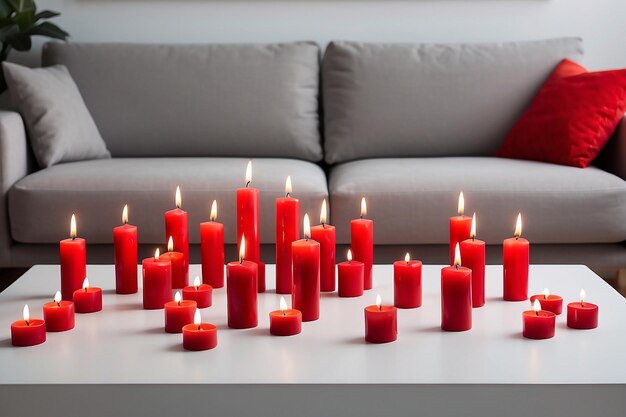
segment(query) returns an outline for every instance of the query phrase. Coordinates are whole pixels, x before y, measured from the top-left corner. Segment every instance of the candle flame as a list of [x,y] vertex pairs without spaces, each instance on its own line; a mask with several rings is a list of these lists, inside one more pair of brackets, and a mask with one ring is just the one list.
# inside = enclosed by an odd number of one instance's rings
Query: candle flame
[[58,304],[61,302],[62,298],[61,293],[60,291],[56,291],[54,298],[54,302]]
[[180,186],[177,186],[175,194],[175,202],[176,208],[181,208],[182,206],[182,202],[181,195]]
[[584,303],[584,302],[586,298],[586,294],[585,290],[581,288],[579,296],[580,296],[581,304]]
[[292,193],[292,183],[291,176],[287,176],[285,186],[285,194],[288,198]]
[[544,288],[543,292],[544,298],[544,299],[548,299],[548,298],[550,294],[549,290],[548,288]]
[[157,260],[158,260],[160,256],[160,251],[158,247],[155,251],[154,259]]
[[404,259],[405,259],[405,262],[408,263],[410,262],[410,254],[407,252]]
[[245,181],[247,187],[251,182],[252,176],[252,162],[250,159],[247,164],[245,176]]
[[196,309],[194,315],[194,325],[199,327],[201,324],[201,314],[199,309]]
[[457,212],[459,216],[462,216],[464,213],[465,204],[464,201],[464,197],[463,192],[460,192],[458,200],[458,207]]
[[282,296],[281,295],[280,302],[280,309],[283,313],[284,314],[287,309],[287,304],[285,298]]
[[327,206],[326,199],[323,199],[323,200],[320,212],[320,222],[321,224],[325,224],[327,221]]
[[365,197],[362,197],[361,204],[360,217],[365,217],[367,214],[367,207]]
[[246,245],[245,236],[246,235],[242,234],[239,251],[239,258],[240,264],[245,259],[246,249]]
[[517,238],[521,237],[522,231],[522,222],[521,213],[518,213],[514,235]]
[[382,306],[382,299],[380,295],[381,294],[377,294],[376,299],[376,305],[380,310]]
[[77,234],[76,218],[74,212],[71,217],[70,226],[70,236],[72,239],[76,238]]
[[200,285],[201,285],[200,277],[198,276],[197,276],[194,278],[193,285],[197,291],[198,290]]
[[459,243],[457,242],[455,247],[455,251],[454,266],[458,267],[462,265],[461,259],[460,248]]
[[90,287],[89,281],[87,277],[85,277],[85,278],[82,285],[83,290],[87,291],[86,290]]
[[217,204],[216,200],[213,200],[211,207],[210,214],[210,221],[216,221],[217,217]]
[[122,217],[122,222],[123,224],[127,224],[128,222],[128,206],[126,203],[124,207],[123,206]]
[[182,297],[180,291],[177,291],[175,294],[174,301],[178,304],[180,305],[182,300]]
[[305,213],[304,218],[304,223],[303,227],[304,231],[304,238],[308,240],[308,238],[309,240],[311,235],[310,224],[308,213]]
[[28,323],[30,319],[29,309],[28,304],[25,304],[23,310],[23,320]]
[[470,236],[471,239],[475,239],[476,235],[476,213],[474,213],[472,217],[472,221],[471,225]]
[[541,304],[539,300],[540,299],[535,299],[535,301],[533,303],[533,311],[537,312],[541,311]]
[[169,252],[173,252],[174,248],[173,238],[171,235],[168,240],[167,247],[167,251]]
[[348,249],[347,254],[347,261],[350,262],[351,262],[353,258],[352,253],[350,249]]

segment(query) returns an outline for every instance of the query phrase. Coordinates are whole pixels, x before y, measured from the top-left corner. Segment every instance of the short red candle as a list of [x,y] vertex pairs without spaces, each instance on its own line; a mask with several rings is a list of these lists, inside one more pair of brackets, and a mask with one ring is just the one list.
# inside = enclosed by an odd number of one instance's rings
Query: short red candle
[[302,313],[298,310],[292,309],[288,309],[285,301],[283,297],[281,297],[280,304],[280,310],[273,311],[269,313],[270,323],[270,334],[277,336],[289,336],[301,333]]
[[171,264],[169,260],[160,260],[158,248],[154,257],[144,259],[142,262],[143,288],[143,305],[144,309],[163,309],[165,303],[172,300],[171,268]]
[[202,280],[204,284],[207,284],[214,288],[222,288],[224,284],[224,224],[216,222],[217,214],[217,202],[214,200],[211,208],[210,221],[201,223],[200,228],[201,252],[202,274]]
[[82,283],[86,275],[86,244],[85,240],[81,238],[77,238],[76,227],[76,222],[75,215],[72,213],[69,239],[65,239],[60,242],[60,261],[61,283],[61,292],[63,300],[71,301],[75,290],[81,288]]
[[179,274],[176,270],[178,267],[172,265],[172,284],[176,286],[172,288],[182,288],[188,284],[189,256],[188,217],[187,212],[181,209],[182,205],[180,187],[177,186],[175,200],[176,208],[165,213],[165,237],[167,241],[171,236],[174,244],[172,250],[167,249],[170,252],[178,252],[183,255],[181,269],[182,267],[182,277],[178,278]]
[[116,281],[116,294],[132,294],[138,292],[138,278],[137,274],[138,256],[138,246],[137,227],[132,225],[128,224],[128,208],[125,204],[122,214],[122,226],[113,228],[115,273]]
[[184,254],[173,250],[174,245],[172,236],[170,237],[168,243],[168,252],[164,253],[160,256],[160,259],[171,263],[171,289],[181,289],[188,285],[188,272],[185,268]]
[[85,277],[82,288],[74,292],[73,299],[76,313],[90,313],[97,312],[102,310],[102,288],[90,287],[88,279]]
[[182,292],[184,300],[191,300],[196,302],[198,308],[204,308],[212,306],[212,287],[207,284],[201,284],[199,277],[196,277],[192,286],[188,286],[184,288]]
[[533,310],[525,311],[523,313],[523,336],[532,339],[546,339],[554,337],[555,333],[556,316],[557,315],[549,311],[541,310],[541,305],[537,299],[533,304]]
[[593,329],[598,327],[598,321],[599,309],[597,305],[584,301],[585,297],[584,290],[581,290],[581,302],[572,302],[567,305],[567,326],[574,329]]
[[365,198],[361,199],[361,219],[356,219],[351,221],[351,248],[354,260],[364,263],[364,290],[372,289],[373,244],[374,224],[372,220],[362,218],[367,214]]
[[[241,188],[237,189],[237,241],[241,242],[244,235],[246,244],[245,252],[247,260],[257,263],[261,261],[260,256],[259,201],[259,193],[258,189],[250,187],[252,176],[252,161],[249,161],[246,170],[246,188]],[[257,270],[257,292],[265,292],[265,272]]]
[[351,250],[348,250],[347,261],[342,262],[337,265],[338,271],[338,295],[341,297],[357,297],[363,295],[363,284],[364,264],[361,262],[352,260]]
[[21,347],[38,345],[46,341],[46,332],[45,321],[38,319],[31,319],[29,315],[28,305],[24,306],[23,320],[14,321],[11,325],[11,337],[12,345]]
[[327,213],[326,200],[324,199],[322,205],[320,216],[320,224],[311,228],[311,238],[320,243],[320,292],[333,292],[336,288],[336,231],[334,226],[326,224],[327,220]]
[[291,177],[287,177],[285,188],[285,197],[277,198],[276,205],[276,292],[280,294],[290,294],[292,290],[292,243],[300,238],[299,228],[300,208],[300,204],[299,200],[291,196],[292,188],[291,181]]
[[471,226],[472,218],[464,215],[464,197],[462,191],[459,196],[458,205],[458,215],[450,218],[449,222],[450,242],[449,240],[450,261],[450,265],[454,265],[455,248],[456,244],[461,242],[470,238]]
[[562,312],[563,301],[561,296],[550,294],[546,288],[543,294],[534,295],[530,297],[530,302],[534,303],[535,299],[539,301],[541,306],[541,310],[549,311],[559,316]]
[[403,308],[407,309],[420,307],[422,304],[422,262],[418,260],[410,260],[408,252],[404,260],[394,262],[394,306],[398,308]]
[[43,312],[46,329],[47,332],[60,332],[73,329],[75,325],[74,303],[70,301],[61,300],[61,294],[58,290],[53,301],[43,305]]
[[441,307],[442,311],[441,322],[442,329],[448,331],[463,331],[471,329],[472,325],[471,270],[461,266],[460,250],[458,242],[455,252],[455,261],[454,266],[446,267],[441,270]]
[[217,328],[215,325],[208,323],[201,323],[200,312],[196,310],[193,323],[185,325],[182,329],[183,337],[183,345],[184,349],[192,351],[200,351],[212,349],[216,347],[218,342],[217,339]]
[[165,332],[170,333],[181,333],[184,326],[194,322],[194,315],[197,308],[197,304],[195,301],[187,300],[182,300],[180,292],[176,292],[174,301],[167,302],[164,306]]
[[304,218],[304,239],[299,240],[292,243],[293,268],[293,281],[292,302],[293,308],[299,310],[302,314],[303,321],[313,321],[319,319],[320,291],[320,244],[310,238],[310,225],[307,213]]
[[246,243],[245,242],[246,238],[243,234],[239,254],[240,260],[236,262],[230,262],[227,266],[227,305],[228,327],[240,329],[256,327],[258,324],[258,300],[257,302],[258,266],[255,262],[244,260]]
[[472,225],[470,233],[470,239],[460,242],[460,249],[463,265],[472,270],[472,308],[482,307],[485,303],[485,265],[486,261],[485,250],[485,242],[476,239],[476,216],[474,212],[472,219]]
[[377,304],[369,306],[364,309],[365,319],[365,341],[372,343],[387,343],[397,340],[397,309],[392,306],[382,306],[379,294],[377,297]]
[[529,253],[529,244],[528,240],[521,238],[521,214],[518,215],[515,233],[515,237],[504,240],[503,247],[503,299],[507,301],[522,301],[528,298]]

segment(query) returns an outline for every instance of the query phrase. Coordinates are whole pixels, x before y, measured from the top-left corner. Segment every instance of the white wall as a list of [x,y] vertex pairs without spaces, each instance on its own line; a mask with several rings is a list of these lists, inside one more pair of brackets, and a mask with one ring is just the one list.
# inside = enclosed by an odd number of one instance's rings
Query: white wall
[[[37,0],[40,9],[47,8],[61,12],[62,16],[55,20],[71,34],[74,41],[198,42],[259,42],[301,40],[313,40],[322,45],[333,39],[342,39],[372,41],[403,41],[436,42],[523,40],[568,35],[581,36],[585,42],[586,57],[584,62],[589,68],[626,67],[626,0],[442,0],[368,1],[296,0],[286,1],[254,0],[250,1],[172,0]],[[32,53],[13,55],[13,60],[31,64],[37,64],[40,40]]]

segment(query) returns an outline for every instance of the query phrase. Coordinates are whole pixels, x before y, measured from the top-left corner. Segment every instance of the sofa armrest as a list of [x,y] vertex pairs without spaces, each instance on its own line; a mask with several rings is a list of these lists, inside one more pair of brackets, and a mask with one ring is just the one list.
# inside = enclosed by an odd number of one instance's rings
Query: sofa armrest
[[612,137],[599,155],[597,165],[603,169],[626,180],[626,114],[623,118]]
[[34,169],[30,155],[27,140],[24,124],[21,117],[18,113],[10,111],[0,111],[0,267],[10,266],[10,248],[12,241],[10,234],[10,229],[8,213],[8,202],[7,198],[8,192],[15,183]]

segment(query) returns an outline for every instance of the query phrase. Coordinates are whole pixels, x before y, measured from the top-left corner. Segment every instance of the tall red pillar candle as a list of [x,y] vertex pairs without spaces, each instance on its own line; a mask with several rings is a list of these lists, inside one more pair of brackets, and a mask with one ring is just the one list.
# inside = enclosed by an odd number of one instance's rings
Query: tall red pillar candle
[[463,265],[472,271],[472,308],[482,307],[485,303],[485,265],[486,261],[485,248],[485,242],[476,239],[476,216],[474,212],[472,219],[472,223],[470,235],[470,239],[460,242],[460,249]]
[[377,295],[376,305],[366,307],[364,311],[365,315],[365,341],[372,343],[387,343],[397,340],[397,311],[396,307],[390,306],[383,306],[380,295]]
[[351,250],[348,250],[347,257],[347,261],[342,262],[337,265],[338,273],[338,293],[339,297],[357,297],[363,295],[363,286],[364,264],[361,262],[353,260]]
[[75,317],[74,302],[62,300],[61,291],[57,291],[53,300],[55,301],[44,304],[43,308],[43,312],[46,329],[47,332],[61,332],[73,329],[75,325]]
[[257,263],[257,292],[265,292],[265,264],[260,262],[260,233],[259,226],[260,222],[259,217],[259,193],[258,189],[250,187],[252,178],[252,161],[248,161],[245,179],[245,188],[241,188],[237,189],[237,241],[241,242],[244,235],[246,244],[245,252],[247,260]]
[[183,336],[183,348],[192,351],[202,351],[212,349],[216,347],[218,343],[217,336],[217,328],[215,325],[208,323],[202,323],[201,320],[200,311],[196,310],[193,323],[185,325],[182,330]]
[[539,300],[535,300],[533,303],[533,310],[525,311],[523,313],[523,337],[531,339],[546,339],[554,337],[555,333],[556,315],[549,311],[542,310]]
[[270,320],[270,334],[277,336],[289,336],[301,333],[302,314],[299,310],[291,309],[287,309],[287,305],[285,299],[281,295],[280,304],[280,310],[272,311],[269,316]]
[[239,261],[227,263],[227,305],[228,327],[239,329],[256,327],[258,324],[258,303],[257,299],[258,269],[258,265],[253,262],[245,260],[246,236],[242,234],[239,253]]
[[170,252],[178,252],[183,255],[181,268],[183,275],[179,281],[176,279],[178,274],[174,275],[174,270],[172,280],[174,288],[182,288],[188,284],[189,256],[188,218],[188,213],[181,209],[182,203],[180,188],[177,185],[175,199],[176,208],[165,213],[165,239],[172,238],[174,243],[173,250],[167,250]]
[[422,304],[422,262],[418,260],[411,260],[408,252],[404,260],[394,262],[394,307],[407,309],[420,307]]
[[567,305],[567,326],[574,329],[593,329],[598,327],[598,321],[599,309],[597,305],[585,301],[586,296],[585,291],[581,288],[580,295],[580,302],[572,302]]
[[164,304],[172,300],[171,267],[171,261],[160,259],[158,248],[153,258],[147,258],[142,261],[143,291],[143,309],[160,309],[164,308]]
[[535,300],[539,300],[542,310],[550,311],[559,316],[562,312],[563,298],[557,295],[550,294],[549,289],[545,288],[542,294],[534,295],[530,297],[530,302],[534,303]]
[[122,214],[122,226],[115,227],[113,230],[114,246],[114,257],[116,284],[116,294],[132,294],[138,292],[138,277],[137,273],[138,257],[138,244],[137,227],[132,225],[128,224],[128,206],[125,204]]
[[102,288],[90,287],[88,278],[85,278],[81,289],[74,291],[73,300],[75,307],[75,313],[90,313],[97,312],[102,310]]
[[13,346],[17,346],[21,347],[38,345],[46,341],[46,332],[45,323],[43,320],[30,318],[28,305],[25,305],[23,312],[23,320],[14,321],[11,325],[11,341]]
[[197,302],[190,300],[182,300],[181,293],[177,291],[174,298],[174,301],[170,301],[164,304],[164,312],[165,332],[170,333],[181,333],[184,326],[188,324],[193,323],[195,311],[197,310]]
[[292,243],[293,268],[293,279],[292,302],[293,308],[302,312],[302,321],[313,321],[319,319],[320,293],[320,244],[310,238],[310,225],[308,214],[304,215],[304,239],[299,240]]
[[525,239],[521,238],[522,225],[521,218],[521,214],[518,214],[514,238],[504,239],[503,248],[503,299],[507,301],[522,301],[528,299],[529,252],[529,241]]
[[161,261],[162,260],[170,261],[171,265],[171,289],[181,289],[188,286],[188,272],[185,268],[184,254],[176,251],[174,251],[175,244],[172,236],[170,236],[167,246],[168,251],[160,256]]
[[183,288],[183,300],[191,300],[196,302],[198,308],[204,308],[212,306],[212,288],[210,285],[201,283],[200,278],[196,275],[193,285]]
[[71,217],[70,235],[70,239],[65,239],[60,242],[60,260],[61,288],[62,300],[71,301],[75,290],[81,288],[82,283],[86,275],[86,241],[81,238],[77,238],[76,225],[76,219],[73,213]]
[[455,260],[453,266],[443,268],[441,272],[441,307],[442,311],[441,322],[442,329],[448,331],[463,331],[471,329],[472,325],[471,270],[461,266],[461,260],[459,244],[457,243],[455,250]]
[[472,218],[464,215],[464,197],[462,191],[459,196],[458,205],[458,215],[450,218],[449,223],[449,229],[450,239],[449,243],[450,259],[450,265],[454,265],[454,253],[456,244],[461,242],[470,238],[470,235]]
[[351,221],[351,248],[354,259],[364,264],[364,290],[372,289],[373,244],[374,224],[372,220],[363,218],[367,214],[367,210],[365,198],[361,199],[361,217]]
[[217,217],[217,202],[214,200],[212,204],[210,215],[210,221],[201,223],[200,228],[201,252],[202,274],[202,280],[204,284],[207,284],[214,288],[222,288],[224,284],[224,225],[216,221]]
[[311,238],[320,243],[320,292],[332,292],[336,290],[336,231],[334,226],[327,224],[327,210],[326,199],[323,199],[320,215],[320,224],[311,228]]
[[300,204],[299,200],[291,196],[292,190],[291,178],[289,175],[286,180],[285,191],[285,197],[277,198],[276,203],[276,290],[277,294],[290,294],[292,290],[292,243],[300,238],[299,228],[300,208]]

